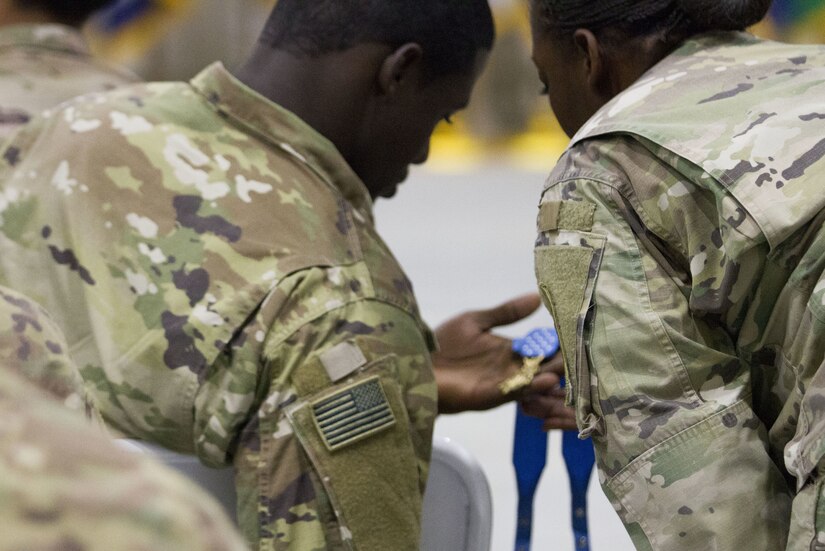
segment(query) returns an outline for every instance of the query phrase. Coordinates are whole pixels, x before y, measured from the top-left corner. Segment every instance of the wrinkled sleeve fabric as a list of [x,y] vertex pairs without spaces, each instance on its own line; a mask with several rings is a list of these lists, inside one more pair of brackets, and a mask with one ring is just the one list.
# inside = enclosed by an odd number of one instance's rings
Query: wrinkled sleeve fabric
[[5,370],[15,372],[71,409],[92,414],[94,410],[92,398],[86,390],[78,369],[68,356],[68,347],[62,332],[41,306],[20,293],[6,287],[0,287],[0,362]]
[[[224,355],[212,369],[197,398],[201,458],[218,449],[230,449],[236,470],[240,520],[247,539],[255,545],[307,549],[417,549],[423,487],[426,481],[437,398],[426,333],[417,318],[373,289],[370,274],[363,262],[349,266],[330,268],[317,267],[299,271],[279,282],[236,340],[232,353]],[[346,401],[354,399],[356,405],[348,408]]]
[[[766,429],[751,410],[749,368],[736,357],[734,346],[724,330],[726,311],[710,306],[739,290],[726,282],[726,252],[713,245],[714,230],[719,230],[714,193],[693,187],[672,170],[651,159],[650,164],[627,161],[633,157],[608,150],[586,169],[575,151],[568,154],[550,180],[542,198],[535,255],[537,275],[543,298],[559,329],[570,384],[568,401],[575,406],[582,437],[591,436],[596,448],[602,485],[639,549],[743,549],[754,541],[765,542],[765,548],[781,548],[787,534],[788,488],[768,452]],[[633,185],[634,170],[646,175],[644,190]],[[609,164],[621,156],[625,164],[620,171]]]

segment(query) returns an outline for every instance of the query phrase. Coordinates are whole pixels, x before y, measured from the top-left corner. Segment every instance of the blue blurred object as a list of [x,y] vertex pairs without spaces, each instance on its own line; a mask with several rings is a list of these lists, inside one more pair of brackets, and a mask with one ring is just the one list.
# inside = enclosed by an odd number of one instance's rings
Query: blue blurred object
[[[517,407],[513,454],[513,464],[515,468],[518,492],[518,512],[515,551],[530,551],[531,543],[534,498],[536,490],[547,460],[548,435],[543,429],[543,421],[526,415]],[[570,480],[572,526],[574,534],[574,550],[579,551],[590,551],[587,513],[587,492],[592,471],[595,464],[595,455],[590,440],[579,440],[577,431],[563,431],[562,452]],[[526,358],[541,357],[551,358],[559,350],[559,339],[555,329],[543,328],[532,331],[526,336],[513,342],[513,351]]]
[[514,340],[512,347],[513,351],[523,357],[529,358],[533,358],[541,356],[549,358],[555,354],[559,348],[559,339],[556,330],[551,328],[542,328],[531,331],[527,336]]
[[[531,543],[534,496],[542,473],[546,465],[548,441],[547,433],[543,429],[543,420],[528,416],[517,407],[513,453],[513,464],[515,468],[518,493],[518,511],[515,550],[520,551],[529,551]],[[559,345],[558,335],[555,329],[542,328],[532,331],[523,338],[514,340],[512,348],[515,352],[523,357],[530,358],[542,356],[548,358],[552,356],[558,351]]]
[[587,508],[587,493],[591,476],[595,463],[595,457],[592,442],[588,440],[580,440],[576,431],[564,431],[563,435],[562,452],[568,473],[571,493],[571,508],[572,524],[574,535],[574,547],[576,551],[590,551]]
[[108,33],[114,33],[138,19],[150,11],[155,7],[156,0],[117,0],[108,7],[104,8],[95,16],[96,24],[104,31]]
[[811,17],[818,12],[821,13],[825,8],[825,1],[821,0],[774,0],[771,6],[770,14],[776,24],[781,28],[786,28],[801,24],[807,19]]
[[534,496],[542,473],[546,464],[548,441],[547,433],[543,431],[543,420],[528,416],[518,408],[516,418],[513,454],[513,464],[515,468],[518,493],[518,509],[515,551],[529,551],[531,542]]

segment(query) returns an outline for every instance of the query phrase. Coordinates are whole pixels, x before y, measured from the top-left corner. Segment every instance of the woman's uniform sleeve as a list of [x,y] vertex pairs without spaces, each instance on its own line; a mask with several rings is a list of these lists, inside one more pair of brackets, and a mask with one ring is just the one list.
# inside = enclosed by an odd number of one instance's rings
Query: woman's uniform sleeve
[[[736,357],[733,342],[720,330],[722,314],[695,315],[694,304],[717,302],[737,285],[725,276],[724,252],[699,238],[704,230],[680,235],[678,229],[692,213],[684,211],[692,197],[663,188],[647,197],[627,197],[621,183],[581,172],[566,178],[552,180],[541,200],[535,258],[540,293],[558,328],[567,371],[568,401],[576,410],[581,437],[592,437],[596,448],[602,486],[619,513],[638,549],[688,550],[705,549],[732,550],[752,548],[777,549],[785,546],[789,497],[786,482],[769,455],[766,429],[750,408],[750,369]],[[674,235],[657,235],[649,226],[669,216]],[[652,217],[643,207],[649,198],[660,208]],[[711,224],[713,217],[707,217],[699,226]]]

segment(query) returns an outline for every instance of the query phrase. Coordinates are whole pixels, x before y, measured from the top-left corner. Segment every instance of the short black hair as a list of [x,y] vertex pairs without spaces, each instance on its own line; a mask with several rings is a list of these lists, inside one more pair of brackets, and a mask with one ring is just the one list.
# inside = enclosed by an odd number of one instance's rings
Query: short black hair
[[15,0],[16,5],[23,9],[34,10],[42,10],[48,13],[58,22],[73,26],[79,26],[86,22],[93,13],[105,7],[113,2],[113,0]]
[[773,0],[532,0],[534,9],[547,25],[563,32],[569,32],[579,28],[586,28],[592,31],[613,30],[630,37],[644,36],[661,33],[665,39],[682,39],[701,32],[742,30],[762,20],[769,10]]
[[378,43],[398,47],[406,43],[417,43],[422,47],[428,72],[435,77],[471,71],[479,49],[492,49],[495,33],[492,13],[487,0],[278,0],[259,41],[267,45],[297,55],[315,57],[332,52],[345,50],[362,43]]

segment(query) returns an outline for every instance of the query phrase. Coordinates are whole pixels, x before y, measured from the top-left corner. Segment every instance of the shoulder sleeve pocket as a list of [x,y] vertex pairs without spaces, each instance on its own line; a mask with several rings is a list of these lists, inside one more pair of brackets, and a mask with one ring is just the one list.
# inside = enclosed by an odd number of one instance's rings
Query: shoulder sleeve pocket
[[600,431],[600,417],[597,413],[598,409],[593,393],[596,385],[592,379],[584,347],[586,323],[590,309],[606,240],[604,236],[587,232],[563,231],[556,240],[557,244],[540,246],[535,249],[535,264],[538,281],[543,301],[553,317],[560,339],[561,350],[564,358],[567,386],[567,404],[576,408],[577,421],[583,438],[596,431]]
[[408,551],[417,551],[422,497],[419,482],[419,470],[410,435],[410,425],[400,386],[392,377],[394,357],[389,356],[368,367],[362,375],[314,396],[287,413],[293,428],[322,482],[342,528],[353,549],[396,549]]

